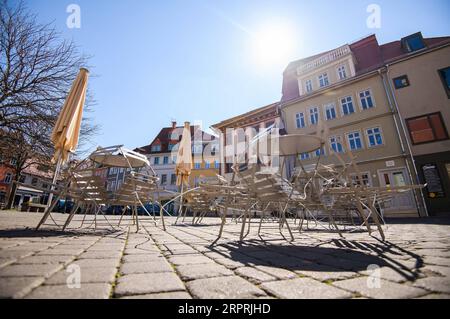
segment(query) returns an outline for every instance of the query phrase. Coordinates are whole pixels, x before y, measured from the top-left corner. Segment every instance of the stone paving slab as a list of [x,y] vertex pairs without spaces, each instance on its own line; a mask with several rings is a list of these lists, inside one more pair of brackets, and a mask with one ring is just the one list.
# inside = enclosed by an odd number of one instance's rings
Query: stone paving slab
[[[46,226],[39,232],[33,231],[42,214],[1,211],[0,216],[0,298],[121,298],[178,299],[201,298],[412,298],[447,299],[450,295],[450,220],[411,219],[393,223],[386,230],[387,241],[383,242],[362,232],[344,233],[344,239],[334,232],[308,230],[300,234],[291,220],[295,241],[289,242],[282,238],[275,225],[264,224],[263,240],[256,235],[258,221],[253,218],[248,238],[243,242],[239,242],[240,223],[231,222],[225,226],[223,238],[213,244],[219,229],[218,218],[205,218],[201,226],[186,224],[173,225],[174,218],[166,218],[167,232],[147,218],[141,217],[139,233],[132,225],[112,230],[108,228],[74,228],[65,233],[52,226]],[[78,266],[80,271],[80,288],[69,288],[67,284],[71,272],[66,270]],[[368,282],[368,276],[379,280],[380,288],[372,287]],[[55,220],[60,223],[66,216],[54,213]],[[117,225],[117,217],[108,216],[113,225]],[[87,216],[88,226],[93,216]],[[76,215],[73,222],[80,224]]]
[[263,283],[261,287],[277,297],[287,299],[317,299],[346,298],[350,298],[352,294],[343,290],[334,287],[309,278],[299,278],[295,279],[285,280],[275,282]]

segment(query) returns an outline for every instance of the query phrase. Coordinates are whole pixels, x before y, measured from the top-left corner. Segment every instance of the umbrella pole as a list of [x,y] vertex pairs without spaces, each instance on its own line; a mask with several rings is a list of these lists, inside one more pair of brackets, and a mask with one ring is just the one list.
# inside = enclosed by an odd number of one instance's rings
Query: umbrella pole
[[180,213],[182,213],[182,209],[183,197],[183,188],[184,184],[182,181],[181,186],[180,194],[181,192],[180,200],[180,204],[177,216],[175,223],[176,225],[177,223],[177,222],[180,216]]
[[[48,200],[46,209],[43,216],[38,225],[36,228],[37,231],[43,223],[45,223],[46,220],[49,216],[52,210],[54,209],[55,205],[52,205],[53,194],[54,193],[50,192]],[[55,171],[51,187],[51,191],[54,190],[54,185],[56,184],[57,178],[58,175],[61,168],[62,162],[62,153],[60,153],[58,157],[57,166],[55,170]],[[58,199],[61,197],[59,196],[56,198]]]
[[[53,178],[51,189],[52,190],[54,190],[54,185],[56,184],[57,180],[57,178],[61,169],[62,163],[62,153],[60,153],[58,157],[57,165],[55,171]],[[49,196],[47,204],[47,208],[49,208],[51,204],[53,197],[53,193],[51,192]]]

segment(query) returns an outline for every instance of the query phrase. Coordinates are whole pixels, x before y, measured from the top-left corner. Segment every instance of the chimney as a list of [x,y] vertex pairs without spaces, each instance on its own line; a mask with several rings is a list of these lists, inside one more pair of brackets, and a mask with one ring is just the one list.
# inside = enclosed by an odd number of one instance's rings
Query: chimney
[[177,122],[176,121],[172,121],[172,127],[174,130],[177,126]]

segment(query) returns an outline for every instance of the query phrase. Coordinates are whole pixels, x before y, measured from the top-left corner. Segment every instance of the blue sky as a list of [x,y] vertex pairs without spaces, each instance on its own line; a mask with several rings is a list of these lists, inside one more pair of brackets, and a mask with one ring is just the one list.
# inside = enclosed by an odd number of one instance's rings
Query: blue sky
[[[66,38],[73,39],[83,52],[92,56],[90,87],[97,102],[92,116],[102,128],[101,133],[93,142],[92,147],[122,144],[132,148],[150,143],[162,127],[170,125],[172,118],[181,123],[185,121],[201,121],[205,128],[224,119],[279,100],[281,95],[282,72],[288,62],[340,46],[375,32],[381,44],[421,30],[425,37],[450,35],[450,0],[409,1],[403,0],[321,0],[317,1],[287,0],[268,1],[260,0],[181,0],[177,1],[135,0],[119,1],[93,0],[34,0],[25,2],[29,9],[38,15],[39,22],[54,22],[56,28]],[[285,34],[292,46],[284,60],[264,64],[258,63],[254,37],[279,24],[288,25],[289,33]],[[66,26],[67,6],[73,3],[81,7],[81,29],[70,29]],[[367,6],[373,3],[381,7],[381,29],[368,29],[366,22],[368,17]]]

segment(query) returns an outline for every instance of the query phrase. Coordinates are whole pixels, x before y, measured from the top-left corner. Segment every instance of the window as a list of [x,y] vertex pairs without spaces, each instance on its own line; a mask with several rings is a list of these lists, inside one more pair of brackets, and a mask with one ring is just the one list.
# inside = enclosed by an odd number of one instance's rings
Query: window
[[301,154],[300,155],[300,160],[305,160],[310,158],[310,154],[308,153],[303,153]]
[[22,175],[21,175],[19,179],[20,184],[21,183],[25,183],[26,181],[26,176]]
[[338,75],[340,80],[342,80],[346,78],[347,77],[346,73],[346,69],[344,65],[338,67]]
[[36,186],[38,182],[38,178],[34,177],[33,176],[31,183],[33,186]]
[[325,112],[326,120],[331,120],[336,118],[336,110],[334,102],[329,104],[325,105]]
[[440,75],[445,90],[447,94],[448,98],[450,98],[450,67],[448,67],[438,71]]
[[155,157],[154,160],[154,165],[159,165],[160,161],[160,158],[159,157]]
[[340,136],[332,136],[334,137],[330,137],[330,145],[332,150],[337,153],[343,153],[344,150],[343,149],[341,138]]
[[305,123],[304,114],[302,113],[297,113],[296,116],[296,127],[300,129],[300,128],[304,128],[306,126]]
[[177,144],[169,143],[168,146],[168,151],[172,151]]
[[111,184],[111,188],[110,189],[111,191],[115,191],[116,189],[116,181],[112,181]]
[[12,175],[11,173],[7,173],[5,176],[4,181],[4,183],[9,184],[11,183],[12,179]]
[[342,112],[344,115],[348,115],[353,113],[355,112],[353,102],[353,100],[351,96],[346,97],[341,99]]
[[201,163],[195,163],[194,168],[197,169],[201,169]]
[[177,176],[176,174],[171,174],[171,185],[175,185],[176,184]]
[[165,165],[169,163],[169,157],[168,156],[164,156],[163,159],[163,164]]
[[165,185],[167,182],[167,174],[162,174],[161,177],[161,185]]
[[48,184],[47,183],[43,183],[42,186],[42,188],[47,189],[48,188]]
[[205,169],[209,169],[210,167],[210,162],[205,162]]
[[312,80],[306,80],[305,85],[307,94],[308,93],[309,93],[313,91]]
[[154,145],[151,147],[151,151],[154,152],[160,152],[161,150],[161,145]]
[[201,154],[203,150],[203,148],[201,144],[194,144],[193,147],[193,153],[196,154]]
[[215,169],[219,169],[220,167],[220,165],[218,161],[214,161],[214,167]]
[[362,143],[361,139],[360,132],[352,132],[347,134],[348,143],[351,150],[357,150],[362,149]]
[[400,89],[406,87],[410,85],[407,75],[404,75],[393,79],[393,82],[396,89]]
[[10,165],[15,166],[17,164],[17,160],[14,158],[13,157],[10,161]]
[[363,182],[364,186],[369,186],[371,185],[370,180],[370,173],[361,173],[360,175],[352,174],[351,175],[352,182],[354,186],[361,186],[361,178],[362,180],[362,184]]
[[409,52],[412,52],[425,48],[425,46],[422,35],[420,32],[417,33],[409,36],[403,39],[402,40],[403,47]]
[[441,115],[438,111],[438,113],[429,114],[418,117],[407,119],[406,120],[407,125],[410,135],[413,144],[417,144],[426,143],[449,139],[448,134]]
[[362,109],[365,110],[374,107],[373,98],[372,98],[370,90],[366,90],[359,93],[361,105]]
[[173,156],[172,159],[172,164],[176,164],[177,158],[177,156]]
[[324,148],[323,147],[319,149],[318,149],[312,153],[314,157],[324,156],[325,154]]
[[318,123],[319,119],[319,112],[318,107],[314,107],[309,110],[310,114],[310,122],[312,125],[316,125]]
[[326,73],[319,75],[319,83],[320,87],[324,87],[329,85],[329,82],[327,73]]
[[381,131],[379,127],[374,127],[376,128],[370,128],[366,130],[368,141],[368,146],[370,147],[374,147],[378,146],[383,145],[383,139]]

